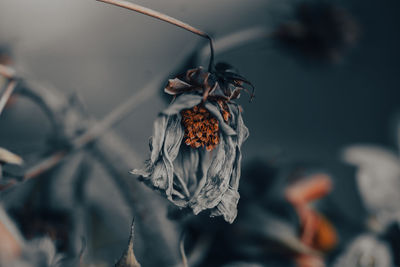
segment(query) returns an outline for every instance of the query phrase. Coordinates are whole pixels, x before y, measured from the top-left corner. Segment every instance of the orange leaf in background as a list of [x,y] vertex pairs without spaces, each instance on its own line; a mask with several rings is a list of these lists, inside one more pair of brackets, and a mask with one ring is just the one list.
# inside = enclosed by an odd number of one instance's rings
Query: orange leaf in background
[[326,218],[321,214],[317,212],[315,212],[316,217],[317,215],[317,220],[318,220],[313,242],[312,246],[316,249],[323,251],[329,251],[333,249],[337,244],[338,243],[338,239],[336,231],[334,227],[328,219]]
[[294,183],[287,188],[285,193],[287,198],[289,202],[296,206],[299,205],[308,203],[321,198],[327,195],[332,189],[332,182],[329,175],[321,173],[322,174],[316,174],[309,178]]
[[[336,231],[331,223],[321,214],[314,209],[309,203],[322,198],[328,194],[332,189],[332,182],[330,177],[326,174],[320,174],[316,174],[307,179],[296,182],[288,186],[285,193],[287,199],[295,208],[300,220],[301,228],[301,241],[305,244],[319,251],[327,252],[333,249],[338,242],[338,239]],[[300,267],[314,267],[325,266],[322,257],[304,254],[296,256],[296,264]]]

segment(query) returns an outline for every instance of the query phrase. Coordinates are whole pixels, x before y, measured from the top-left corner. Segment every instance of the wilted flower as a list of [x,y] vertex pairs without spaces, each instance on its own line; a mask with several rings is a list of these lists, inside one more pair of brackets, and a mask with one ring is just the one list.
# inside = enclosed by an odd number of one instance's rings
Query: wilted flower
[[238,98],[244,83],[251,84],[242,77],[233,72],[230,65],[220,63],[215,66],[215,70],[208,72],[200,68],[188,70],[182,77],[171,79],[164,91],[175,96],[170,106],[161,113],[154,124],[154,132],[150,142],[151,155],[144,169],[140,170],[135,169],[131,173],[139,175],[153,187],[161,190],[170,201],[180,207],[190,207],[196,215],[204,210],[211,210],[211,216],[224,216],[225,220],[232,223],[236,217],[237,211],[236,207],[239,199],[238,187],[240,175],[241,145],[248,136],[248,130],[244,124],[241,114],[241,108],[231,100]]

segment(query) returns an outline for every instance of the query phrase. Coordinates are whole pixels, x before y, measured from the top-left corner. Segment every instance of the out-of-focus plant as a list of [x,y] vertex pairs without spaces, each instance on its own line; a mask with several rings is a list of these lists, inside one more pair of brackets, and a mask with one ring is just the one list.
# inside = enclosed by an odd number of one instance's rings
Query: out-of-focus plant
[[393,266],[399,263],[400,257],[398,251],[399,226],[400,222],[399,192],[400,188],[400,161],[398,155],[392,151],[382,147],[367,145],[353,145],[344,149],[343,154],[343,158],[346,163],[356,166],[357,170],[356,175],[356,180],[362,201],[368,212],[368,218],[365,224],[367,232],[363,233],[354,239],[349,246],[342,254],[337,261],[337,266],[352,266],[356,262],[360,266]]
[[275,32],[273,36],[282,43],[294,51],[298,51],[311,58],[336,62],[342,59],[344,53],[358,41],[360,33],[360,25],[349,11],[341,7],[327,1],[305,1],[296,5],[294,11],[295,14],[292,20],[282,24]]
[[19,267],[41,266],[42,267],[54,267],[61,266],[60,263],[62,259],[62,255],[57,254],[55,247],[51,240],[47,238],[40,238],[30,241],[26,241],[18,231],[17,227],[1,206],[0,208],[0,266]]
[[360,145],[347,147],[343,152],[344,161],[357,167],[356,180],[363,202],[369,212],[370,218],[369,225],[379,232],[383,230],[392,223],[396,221],[400,221],[400,194],[398,193],[400,189],[400,160],[397,154],[387,149],[376,146],[364,146]]
[[[322,198],[330,192],[332,188],[332,182],[330,177],[325,174],[315,174],[306,179],[302,179],[291,184],[287,188],[285,192],[286,198],[295,208],[300,219],[301,231],[301,239],[303,243],[321,252],[328,252],[334,248],[337,244],[337,233],[331,222],[320,213],[312,206],[312,202]],[[301,254],[297,256],[296,262],[299,267],[316,266],[325,266],[322,255],[313,255]]]
[[381,267],[390,267],[394,266],[391,250],[389,246],[385,241],[377,239],[376,235],[370,234],[362,234],[353,240],[345,249],[342,254],[336,260],[334,264],[335,267],[353,267],[351,266],[360,267],[378,266]]

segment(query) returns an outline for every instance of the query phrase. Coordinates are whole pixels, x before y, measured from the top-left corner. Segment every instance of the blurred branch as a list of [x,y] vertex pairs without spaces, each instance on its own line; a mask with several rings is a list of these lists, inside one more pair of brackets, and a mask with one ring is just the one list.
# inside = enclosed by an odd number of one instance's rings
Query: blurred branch
[[[127,204],[131,209],[133,213],[138,220],[138,226],[146,240],[152,240],[156,241],[152,247],[148,247],[147,250],[151,250],[160,251],[156,258],[147,260],[157,263],[161,266],[169,265],[173,265],[180,261],[179,254],[175,251],[179,244],[174,224],[166,218],[165,201],[159,197],[158,198],[156,193],[147,189],[145,185],[132,177],[128,172],[135,163],[139,163],[141,157],[137,155],[127,142],[118,136],[115,131],[111,130],[103,138],[99,139],[94,149],[94,153],[111,175],[111,177],[125,199]],[[75,105],[71,105],[71,102],[65,94],[53,88],[38,86],[31,86],[31,83],[21,82],[19,89],[19,93],[30,97],[43,109],[47,111],[58,127],[57,134],[60,135],[56,137],[59,142],[69,142],[71,137],[94,127],[94,122],[89,120],[87,115],[83,113],[81,109]],[[25,179],[36,177],[55,166],[64,158],[77,149],[68,148],[68,143],[63,145],[67,148],[56,153],[29,169],[23,178]],[[82,139],[76,139],[80,142],[74,141],[81,147],[95,139],[86,138]],[[78,140],[86,140],[85,142]]]
[[185,236],[186,236],[184,231],[183,231],[180,238],[180,245],[179,245],[181,257],[182,257],[182,261],[183,267],[188,267],[188,263],[185,251],[184,242]]
[[[261,26],[250,27],[245,29],[228,34],[219,38],[215,39],[214,45],[215,53],[216,55],[241,47],[250,43],[262,40],[271,37],[271,31],[269,28]],[[207,58],[209,54],[209,50],[205,47],[199,53],[201,58]]]
[[0,97],[0,116],[2,112],[12,94],[15,89],[17,85],[17,82],[14,80],[10,80],[4,92]]

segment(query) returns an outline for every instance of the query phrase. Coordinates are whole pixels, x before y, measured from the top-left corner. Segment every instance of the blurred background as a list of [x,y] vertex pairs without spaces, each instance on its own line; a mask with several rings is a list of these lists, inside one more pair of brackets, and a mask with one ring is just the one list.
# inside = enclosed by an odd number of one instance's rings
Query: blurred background
[[[274,162],[312,164],[318,167],[333,170],[334,189],[331,201],[353,220],[365,214],[356,185],[353,168],[348,170],[339,163],[342,148],[355,144],[375,144],[396,152],[398,139],[396,130],[400,104],[399,82],[400,38],[398,33],[400,2],[395,0],[378,1],[324,1],[347,9],[358,23],[357,42],[341,55],[323,59],[291,50],[270,37],[263,37],[217,55],[216,61],[227,61],[256,86],[256,97],[250,104],[244,95],[239,101],[244,110],[243,117],[251,135],[243,147],[243,165],[255,159]],[[97,119],[101,119],[133,93],[137,92],[161,74],[174,71],[183,52],[207,44],[201,38],[183,30],[142,15],[94,1],[70,0],[38,0],[34,1],[2,0],[0,4],[0,44],[10,46],[14,60],[14,67],[33,79],[49,84],[68,94],[78,94],[88,113]],[[293,19],[295,8],[301,1],[277,0],[217,1],[171,0],[167,1],[137,0],[136,2],[187,22],[211,34],[216,39],[248,28],[261,27],[272,34],[284,23]],[[24,98],[2,113],[0,120],[0,145],[26,158],[34,157],[47,143],[50,127],[43,113],[36,105]],[[168,103],[163,97],[160,83],[160,93],[142,103],[114,128],[124,137],[139,156],[136,162],[132,162],[132,168],[140,167],[148,155],[148,138],[152,132],[153,122],[157,115]],[[107,183],[104,172],[95,166],[87,195],[107,206],[108,199],[113,199],[122,206],[108,224],[116,234],[101,246],[110,254],[105,259],[117,259],[126,244],[131,216],[123,213],[128,209],[115,189],[98,189],[98,185]],[[59,190],[58,200],[63,203],[62,195],[66,188]],[[138,241],[139,255],[142,248]]]

